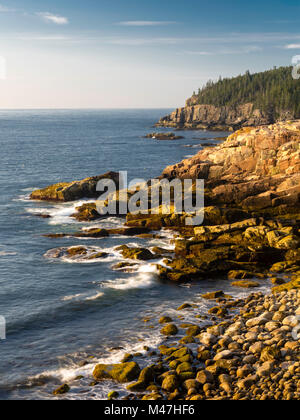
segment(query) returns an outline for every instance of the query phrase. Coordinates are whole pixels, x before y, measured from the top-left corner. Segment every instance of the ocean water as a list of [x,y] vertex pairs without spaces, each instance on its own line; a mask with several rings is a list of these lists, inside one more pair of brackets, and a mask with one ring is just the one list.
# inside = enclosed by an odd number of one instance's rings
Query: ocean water
[[[175,285],[159,282],[153,263],[138,263],[130,274],[112,270],[112,265],[123,260],[114,249],[119,243],[146,246],[160,246],[172,249],[170,232],[164,231],[161,239],[150,240],[118,236],[95,240],[85,240],[73,238],[47,239],[42,234],[74,232],[86,227],[120,227],[125,221],[114,216],[99,223],[79,223],[70,217],[78,203],[58,204],[30,201],[28,197],[32,190],[62,181],[70,181],[104,173],[109,170],[128,171],[129,180],[135,178],[148,179],[159,175],[165,167],[193,154],[208,141],[218,143],[216,138],[227,134],[201,131],[178,132],[186,138],[177,141],[165,142],[142,138],[148,133],[154,131],[153,124],[170,110],[102,110],[0,111],[0,120],[0,315],[5,317],[7,325],[7,339],[0,341],[0,399],[53,399],[52,391],[64,381],[71,385],[70,399],[102,399],[112,387],[124,393],[123,387],[105,382],[91,388],[93,366],[99,361],[118,362],[125,352],[141,352],[139,363],[143,366],[148,362],[144,346],[154,347],[162,341],[156,321],[162,314],[177,317],[176,307],[186,301],[199,304],[198,309],[182,312],[186,320],[195,321],[195,315],[206,311],[210,304],[201,298],[201,294],[209,290],[223,289],[238,297],[244,293],[230,287],[225,279],[213,280],[208,278],[192,285]],[[72,260],[47,258],[47,252],[58,247],[78,245],[82,244],[105,251],[110,255],[100,262],[86,263]],[[47,220],[36,216],[40,213],[51,215]],[[262,290],[268,286],[263,282]]]

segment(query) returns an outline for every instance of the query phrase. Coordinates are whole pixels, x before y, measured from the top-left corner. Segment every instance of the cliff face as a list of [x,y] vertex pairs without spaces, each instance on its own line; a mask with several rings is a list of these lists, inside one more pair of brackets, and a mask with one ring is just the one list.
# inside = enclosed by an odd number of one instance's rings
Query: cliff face
[[193,157],[165,169],[162,176],[169,179],[178,178],[206,179],[206,186],[210,191],[210,199],[216,203],[234,203],[249,208],[258,208],[275,207],[280,205],[299,206],[300,188],[300,119],[292,122],[283,122],[255,128],[244,128],[234,133],[221,145],[215,148],[205,148]]
[[[251,126],[255,126],[274,123],[266,113],[254,108],[253,104],[249,103],[232,108],[227,106],[221,107],[216,107],[212,105],[195,105],[196,97],[193,97],[187,100],[186,107],[176,109],[174,112],[160,119],[157,125],[160,126],[190,129],[203,129],[233,131],[242,127]],[[293,119],[293,115],[288,111],[280,116],[279,120],[284,120]]]

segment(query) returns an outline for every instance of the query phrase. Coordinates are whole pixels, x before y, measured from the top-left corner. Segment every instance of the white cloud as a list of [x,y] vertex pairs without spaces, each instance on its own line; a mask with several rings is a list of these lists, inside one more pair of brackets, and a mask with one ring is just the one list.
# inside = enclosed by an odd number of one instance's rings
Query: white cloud
[[69,22],[68,18],[57,15],[47,12],[41,12],[36,14],[46,21],[54,23],[58,25],[64,25],[69,23]]
[[290,44],[288,45],[287,45],[283,48],[288,49],[300,49],[300,44]]
[[175,24],[178,22],[170,21],[122,21],[124,22],[119,22],[118,25],[125,26],[134,26],[138,27],[149,26],[163,26],[168,25]]

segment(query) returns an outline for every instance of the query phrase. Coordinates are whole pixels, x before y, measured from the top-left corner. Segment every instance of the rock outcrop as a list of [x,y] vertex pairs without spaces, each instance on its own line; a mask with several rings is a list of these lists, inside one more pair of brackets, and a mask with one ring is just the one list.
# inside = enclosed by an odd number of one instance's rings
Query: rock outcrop
[[[233,131],[243,127],[263,125],[264,124],[270,124],[274,122],[271,116],[259,109],[256,109],[252,103],[241,105],[234,107],[225,106],[219,107],[211,105],[199,105],[195,104],[189,99],[186,106],[175,110],[170,114],[160,119],[157,125],[159,127],[168,127],[188,129],[204,129],[220,131]],[[278,118],[279,121],[283,121],[295,118],[291,113],[287,112]]]
[[56,201],[67,202],[79,200],[85,198],[97,198],[100,194],[96,190],[97,184],[100,180],[105,179],[112,179],[119,186],[119,174],[115,172],[109,172],[102,175],[87,178],[83,180],[79,181],[75,181],[68,183],[60,183],[52,185],[43,189],[37,190],[32,193],[30,197],[31,199],[35,200]]
[[292,122],[282,122],[267,126],[262,126],[255,128],[244,128],[234,133],[222,144],[212,149],[207,147],[194,156],[179,163],[168,167],[163,172],[162,177],[170,179],[177,178],[205,179],[206,183],[207,200],[214,204],[235,204],[248,210],[263,209],[278,209],[283,211],[284,207],[299,209],[300,185],[300,119]]

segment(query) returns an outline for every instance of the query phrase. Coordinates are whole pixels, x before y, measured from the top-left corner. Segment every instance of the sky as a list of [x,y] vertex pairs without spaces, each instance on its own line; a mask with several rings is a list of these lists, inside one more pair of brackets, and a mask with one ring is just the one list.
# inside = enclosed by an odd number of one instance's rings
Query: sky
[[291,65],[293,57],[300,56],[300,0],[253,0],[249,3],[242,0],[72,0],[0,0],[0,109],[47,108],[172,108],[184,106],[185,100],[209,80],[239,75],[247,70],[254,72],[266,70],[274,67]]

